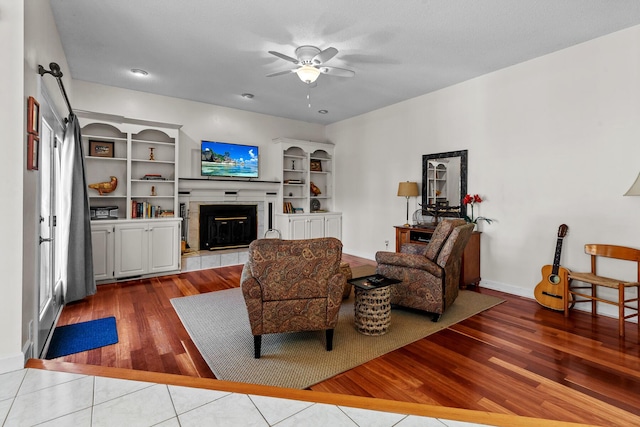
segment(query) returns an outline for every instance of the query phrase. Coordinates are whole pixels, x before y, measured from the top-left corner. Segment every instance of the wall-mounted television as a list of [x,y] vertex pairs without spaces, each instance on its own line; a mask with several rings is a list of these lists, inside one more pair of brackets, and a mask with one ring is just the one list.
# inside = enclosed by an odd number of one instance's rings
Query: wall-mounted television
[[259,146],[245,145],[214,141],[202,141],[201,143],[201,176],[214,177],[258,178],[259,174]]

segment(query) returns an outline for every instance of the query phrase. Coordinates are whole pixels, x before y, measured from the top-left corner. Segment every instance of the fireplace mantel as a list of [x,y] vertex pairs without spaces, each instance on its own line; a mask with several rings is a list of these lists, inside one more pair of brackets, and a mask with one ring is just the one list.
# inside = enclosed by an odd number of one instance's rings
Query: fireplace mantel
[[267,230],[274,227],[274,218],[280,185],[279,181],[250,181],[192,178],[179,178],[179,203],[186,208],[185,216],[183,222],[183,236],[190,248],[199,248],[199,218],[200,206],[216,204],[244,204],[257,206],[258,237],[262,237]]
[[230,193],[235,192],[239,195],[248,196],[251,194],[260,193],[264,196],[265,192],[277,194],[280,187],[280,181],[274,181],[244,180],[222,179],[194,178],[179,178],[178,190],[180,195],[195,197],[202,196],[207,197],[216,196],[223,196]]

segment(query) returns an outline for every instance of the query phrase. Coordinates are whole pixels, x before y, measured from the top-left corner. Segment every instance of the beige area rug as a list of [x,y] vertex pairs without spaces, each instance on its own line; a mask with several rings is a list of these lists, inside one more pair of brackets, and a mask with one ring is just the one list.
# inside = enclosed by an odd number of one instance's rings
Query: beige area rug
[[456,301],[437,323],[432,322],[429,314],[393,308],[391,316],[391,325],[388,332],[381,336],[368,336],[361,334],[355,329],[353,308],[354,294],[343,302],[339,316],[339,322],[334,332],[333,351],[327,352],[325,348],[325,331],[263,335],[261,359],[254,359],[253,339],[241,290],[236,288],[226,290],[173,299],[171,301],[182,322],[210,368],[218,379],[240,382],[303,389],[448,327],[502,302],[500,298],[468,291],[461,291]]

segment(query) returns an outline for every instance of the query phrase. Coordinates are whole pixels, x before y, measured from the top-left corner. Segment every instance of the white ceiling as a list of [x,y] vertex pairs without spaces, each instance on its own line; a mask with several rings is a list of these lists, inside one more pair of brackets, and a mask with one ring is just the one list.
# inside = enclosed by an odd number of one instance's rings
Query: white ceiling
[[[76,79],[316,123],[329,124],[427,93],[616,31],[640,24],[640,0],[317,0],[50,0],[70,70],[63,70]],[[327,65],[355,70],[355,78],[321,75],[311,91],[311,108],[307,107],[307,86],[294,74],[266,78],[267,74],[294,68],[293,64],[269,54],[270,49],[292,57],[297,46],[309,44],[320,48],[335,47],[340,51]],[[146,78],[136,77],[129,72],[134,67],[150,72]],[[241,97],[248,92],[256,96],[251,100]],[[327,115],[318,114],[319,109],[329,110]]]

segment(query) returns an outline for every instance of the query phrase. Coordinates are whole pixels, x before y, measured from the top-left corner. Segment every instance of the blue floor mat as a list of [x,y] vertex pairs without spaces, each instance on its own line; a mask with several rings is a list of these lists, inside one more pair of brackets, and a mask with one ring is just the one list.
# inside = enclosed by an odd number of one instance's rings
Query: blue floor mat
[[51,359],[97,348],[117,343],[118,339],[115,317],[109,317],[85,322],[63,326],[55,328],[45,359]]

